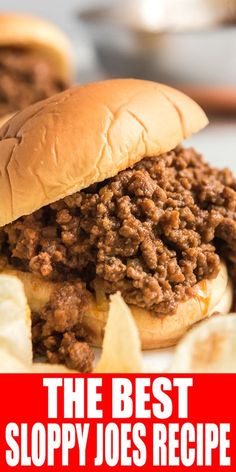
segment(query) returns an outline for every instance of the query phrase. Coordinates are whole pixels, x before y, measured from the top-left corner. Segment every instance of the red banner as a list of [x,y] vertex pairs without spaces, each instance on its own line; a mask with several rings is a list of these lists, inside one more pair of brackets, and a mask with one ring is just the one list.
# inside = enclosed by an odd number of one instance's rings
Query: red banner
[[94,375],[88,376],[7,374],[0,376],[1,389],[0,434],[0,470],[41,470],[74,471],[79,467],[86,471],[96,470],[138,470],[141,466],[145,470],[187,470],[208,470],[218,471],[224,469],[231,471],[236,471],[236,450],[235,375],[140,375]]

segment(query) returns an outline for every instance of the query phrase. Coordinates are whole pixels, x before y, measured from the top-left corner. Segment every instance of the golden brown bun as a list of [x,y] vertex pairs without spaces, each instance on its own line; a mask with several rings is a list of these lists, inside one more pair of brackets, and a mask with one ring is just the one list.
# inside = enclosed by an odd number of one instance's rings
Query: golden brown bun
[[68,80],[71,79],[72,71],[72,58],[71,47],[65,35],[53,24],[37,17],[22,14],[0,13],[0,47],[22,47],[37,50],[43,55],[49,59],[53,65],[55,70],[61,78]]
[[12,114],[3,115],[5,116],[0,117],[0,129],[8,120],[9,122],[9,120],[13,115],[14,117],[14,113],[10,113]]
[[[211,315],[215,310],[219,302],[227,290],[228,310],[232,305],[233,291],[231,283],[228,286],[228,276],[226,266],[222,262],[220,271],[216,279],[207,281],[205,280],[199,283],[195,286],[195,296],[184,302],[179,303],[176,314],[170,315],[155,316],[146,310],[135,306],[130,306],[133,315],[139,331],[141,341],[142,349],[150,349],[161,348],[175,345],[177,342],[192,325]],[[90,311],[83,317],[83,324],[90,335],[90,341],[94,346],[101,347],[103,338],[104,330],[108,314],[108,309],[99,310],[93,302],[90,307]]]
[[166,86],[152,82],[128,79],[119,79],[89,84],[85,86],[75,87],[29,107],[12,118],[0,131],[0,227],[26,214],[30,214],[40,208],[73,193],[112,176],[141,160],[145,156],[156,156],[171,150],[183,140],[204,127],[208,121],[202,109],[188,97],[177,91]]
[[[211,315],[217,308],[220,301],[224,298],[223,310],[227,312],[231,309],[233,291],[232,286],[229,282],[227,270],[225,265],[222,261],[220,271],[216,279],[200,282],[195,287],[195,295],[186,301],[179,304],[176,315],[169,315],[155,316],[146,310],[134,306],[130,306],[133,315],[137,324],[143,349],[154,349],[174,345],[193,324]],[[10,268],[3,272],[19,277],[24,286],[29,305],[32,311],[39,312],[48,302],[53,291],[56,287],[56,283],[46,282],[40,278],[28,273],[24,273]],[[95,346],[101,347],[108,314],[108,303],[101,307],[96,306],[95,300],[91,299],[88,311],[83,320],[83,324],[89,334],[88,341]]]

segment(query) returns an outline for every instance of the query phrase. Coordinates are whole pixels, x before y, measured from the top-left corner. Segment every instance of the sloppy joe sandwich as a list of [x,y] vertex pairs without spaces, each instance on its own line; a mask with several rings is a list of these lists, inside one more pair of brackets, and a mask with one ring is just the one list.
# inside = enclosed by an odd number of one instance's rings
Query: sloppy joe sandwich
[[27,108],[13,117],[0,131],[0,263],[2,272],[18,276],[23,283],[33,316],[32,323],[33,346],[35,355],[45,355],[50,363],[66,363],[71,368],[89,372],[92,365],[92,355],[88,344],[101,346],[107,315],[110,295],[119,291],[129,306],[137,324],[143,349],[150,349],[173,345],[191,325],[209,316],[220,306],[222,312],[228,312],[232,302],[232,288],[230,277],[235,280],[236,236],[236,182],[229,169],[219,170],[208,165],[196,150],[182,147],[182,141],[206,126],[208,121],[202,109],[187,96],[162,84],[146,81],[121,79],[95,83],[73,88]]
[[61,31],[57,29],[54,25],[36,17],[17,14],[0,14],[0,124],[7,119],[9,115],[24,108],[32,103],[46,98],[65,89],[71,84],[72,76],[72,72],[71,49],[67,39]]

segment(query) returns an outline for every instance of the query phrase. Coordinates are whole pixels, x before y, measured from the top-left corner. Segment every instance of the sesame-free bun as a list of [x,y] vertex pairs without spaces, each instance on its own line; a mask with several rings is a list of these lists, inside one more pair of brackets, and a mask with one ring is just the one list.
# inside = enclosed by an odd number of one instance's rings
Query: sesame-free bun
[[92,184],[113,176],[136,163],[146,156],[157,156],[174,148],[184,139],[203,128],[208,122],[206,116],[200,107],[188,97],[178,91],[158,83],[129,79],[119,79],[94,83],[75,87],[29,107],[15,115],[0,131],[0,227],[20,217],[87,187]]
[[72,56],[70,44],[63,32],[58,29],[55,25],[40,18],[28,15],[13,13],[0,13],[0,47],[13,47],[30,49],[34,51],[39,51],[42,55],[50,60],[58,76],[66,80],[71,79],[72,69]]
[[[131,310],[139,331],[141,343],[143,349],[152,349],[166,347],[176,344],[189,328],[196,323],[208,317],[216,311],[221,311],[221,313],[227,313],[231,310],[233,295],[233,287],[228,275],[225,263],[221,261],[220,271],[215,279],[209,280],[203,280],[194,286],[192,297],[183,302],[179,303],[176,313],[172,315],[156,315],[144,309],[131,305],[129,306]],[[9,267],[4,269],[4,273],[16,276],[22,281],[25,291],[29,306],[33,312],[40,312],[49,301],[52,293],[57,287],[56,283],[48,282],[33,274],[13,269]],[[88,334],[88,342],[94,346],[101,347],[103,341],[104,331],[108,316],[109,305],[108,301],[101,306],[97,305],[95,298],[91,295],[87,312],[83,317],[82,323]]]
[[9,119],[15,114],[13,113],[9,114],[8,114],[0,117],[0,129],[8,120],[9,122]]

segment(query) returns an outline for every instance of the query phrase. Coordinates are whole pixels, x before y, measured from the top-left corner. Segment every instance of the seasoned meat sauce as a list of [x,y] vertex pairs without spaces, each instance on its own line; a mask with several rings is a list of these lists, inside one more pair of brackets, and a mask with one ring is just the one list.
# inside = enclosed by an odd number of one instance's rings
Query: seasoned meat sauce
[[0,117],[12,113],[40,100],[47,98],[67,88],[70,85],[57,77],[50,62],[39,53],[29,50],[21,48],[12,48],[0,47]]
[[86,336],[81,327],[81,322],[88,298],[97,288],[108,296],[119,290],[127,303],[146,308],[158,316],[174,313],[178,303],[191,296],[194,284],[205,278],[211,279],[217,276],[220,266],[219,253],[226,258],[231,275],[236,278],[236,180],[228,169],[219,170],[210,167],[195,150],[179,148],[157,157],[146,158],[116,176],[45,207],[29,216],[24,216],[0,230],[1,251],[10,264],[24,271],[30,271],[45,279],[57,282],[61,288],[53,294],[51,300],[41,313],[34,316],[34,340],[38,350],[47,351],[49,360],[65,361],[71,366],[84,364],[87,371],[91,366],[91,360],[78,359],[78,353]]

